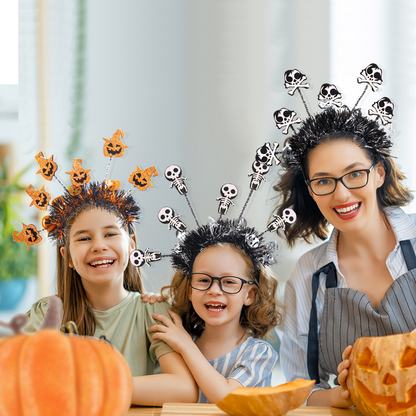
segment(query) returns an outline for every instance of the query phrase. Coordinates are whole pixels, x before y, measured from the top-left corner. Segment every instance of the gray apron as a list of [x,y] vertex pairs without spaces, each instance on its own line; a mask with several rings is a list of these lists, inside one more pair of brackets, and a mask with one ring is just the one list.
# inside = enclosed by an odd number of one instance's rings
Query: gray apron
[[[342,360],[342,354],[347,345],[353,345],[356,339],[360,337],[367,337],[382,336],[410,332],[416,328],[416,257],[410,240],[400,241],[401,247],[406,264],[409,271],[397,278],[387,290],[377,309],[373,308],[367,296],[361,292],[347,288],[338,288],[335,265],[331,262],[314,273],[312,280],[312,304],[309,325],[307,359],[308,370],[310,378],[320,384],[318,361],[324,371],[330,374],[338,374],[337,367]],[[326,276],[326,286],[323,311],[319,336],[317,326],[316,298],[321,272]]]

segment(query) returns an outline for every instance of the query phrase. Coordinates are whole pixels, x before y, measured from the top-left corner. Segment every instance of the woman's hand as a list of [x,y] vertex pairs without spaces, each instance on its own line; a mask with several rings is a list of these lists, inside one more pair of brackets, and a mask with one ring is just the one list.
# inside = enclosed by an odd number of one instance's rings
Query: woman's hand
[[164,301],[164,299],[161,295],[160,293],[156,294],[152,292],[148,292],[148,293],[141,294],[141,298],[143,302],[144,303],[150,302],[148,303],[153,304],[156,302],[160,303]]
[[347,387],[346,380],[348,376],[349,372],[348,370],[351,363],[349,359],[350,354],[352,350],[352,345],[346,347],[342,355],[343,361],[339,364],[337,368],[338,374],[338,381],[341,388],[340,395],[343,400],[351,402],[350,406],[353,405],[350,398],[350,393]]
[[168,344],[172,349],[181,354],[187,348],[193,348],[195,345],[191,337],[183,327],[181,318],[174,312],[168,309],[168,312],[174,321],[172,322],[169,318],[164,315],[158,314],[153,314],[152,317],[156,320],[160,321],[162,324],[154,325],[147,330],[150,332],[154,332],[153,336],[153,340],[160,339]]

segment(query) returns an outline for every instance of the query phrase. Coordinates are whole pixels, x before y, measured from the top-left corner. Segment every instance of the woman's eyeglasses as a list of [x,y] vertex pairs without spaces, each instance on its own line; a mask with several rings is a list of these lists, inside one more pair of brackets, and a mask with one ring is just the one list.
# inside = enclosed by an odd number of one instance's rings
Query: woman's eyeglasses
[[348,189],[356,189],[364,187],[368,184],[369,173],[371,172],[375,165],[375,163],[368,169],[363,169],[350,172],[338,178],[332,178],[328,177],[315,179],[306,181],[308,185],[314,194],[318,196],[322,196],[330,194],[334,192],[339,181]]
[[189,278],[190,284],[193,289],[201,291],[205,291],[209,289],[212,285],[215,280],[218,281],[221,291],[228,294],[236,294],[240,292],[244,284],[258,284],[254,281],[248,281],[238,277],[233,276],[213,277],[207,274],[201,273],[192,273]]

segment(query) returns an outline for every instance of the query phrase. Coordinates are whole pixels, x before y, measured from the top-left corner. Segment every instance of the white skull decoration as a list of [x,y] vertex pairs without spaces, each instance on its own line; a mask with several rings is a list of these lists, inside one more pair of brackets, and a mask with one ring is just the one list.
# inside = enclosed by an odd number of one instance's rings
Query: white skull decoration
[[169,181],[173,181],[181,176],[182,172],[180,167],[176,165],[171,165],[167,167],[165,171],[165,176]]
[[238,191],[235,185],[231,184],[226,184],[222,186],[220,192],[222,196],[226,198],[231,199],[235,198],[238,194]]
[[158,215],[159,221],[163,223],[169,223],[172,219],[174,216],[174,212],[172,208],[168,207],[164,207],[159,211]]
[[302,83],[308,78],[298,70],[294,69],[295,70],[287,70],[284,75],[285,84],[285,88],[294,88],[290,91],[288,91],[288,95],[293,95],[297,88],[309,88],[309,83],[303,84]]
[[295,212],[291,209],[287,208],[282,213],[282,217],[283,221],[289,224],[293,224],[296,220],[297,217]]
[[384,97],[372,104],[372,107],[376,110],[369,109],[368,112],[369,115],[376,115],[381,121],[383,125],[390,123],[393,116],[394,105],[388,97]]
[[251,235],[246,235],[245,241],[251,248],[255,248],[259,247],[260,241],[258,237],[254,234],[249,234]]
[[279,144],[275,142],[272,150],[270,143],[266,143],[261,147],[257,149],[255,159],[260,162],[265,163],[270,166],[273,164],[273,160],[275,160],[276,164],[277,165],[281,164],[280,163],[275,154]]
[[267,164],[256,160],[252,165],[252,168],[253,172],[258,173],[262,175],[266,174],[268,172],[270,168]]
[[274,119],[276,123],[276,126],[280,129],[284,127],[286,128],[282,132],[287,135],[289,127],[293,124],[302,122],[300,118],[295,119],[293,118],[297,115],[295,111],[288,110],[287,108],[281,108],[274,113]]
[[358,83],[368,83],[371,87],[373,91],[377,91],[378,89],[377,85],[375,84],[381,85],[382,81],[382,70],[376,64],[372,63],[365,68],[359,73],[364,77],[362,78],[358,77],[357,80]]
[[327,107],[331,105],[335,105],[339,107],[343,104],[339,101],[335,101],[340,98],[341,98],[341,94],[338,90],[336,86],[332,84],[331,84],[326,83],[322,85],[318,96],[318,100],[323,101],[325,101],[323,103],[319,103],[319,108],[323,108]]
[[145,263],[144,254],[141,250],[136,249],[132,251],[130,255],[130,262],[136,267],[140,267]]

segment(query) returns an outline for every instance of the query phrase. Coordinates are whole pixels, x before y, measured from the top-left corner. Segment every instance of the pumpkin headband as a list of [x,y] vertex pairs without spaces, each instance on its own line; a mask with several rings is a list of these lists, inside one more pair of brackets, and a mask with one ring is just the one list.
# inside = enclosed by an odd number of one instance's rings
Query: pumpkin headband
[[[305,171],[305,163],[308,153],[329,135],[344,136],[350,137],[371,151],[375,162],[379,162],[382,157],[389,156],[392,145],[390,137],[382,127],[390,123],[393,116],[394,105],[389,98],[383,97],[372,104],[372,108],[368,110],[368,115],[375,116],[375,120],[363,115],[361,111],[357,106],[370,86],[374,93],[382,83],[382,71],[374,62],[360,72],[361,76],[356,79],[359,84],[365,83],[365,89],[351,110],[339,100],[343,97],[335,85],[326,83],[321,86],[318,96],[319,107],[325,110],[312,116],[302,94],[302,89],[308,89],[310,85],[306,81],[307,77],[296,69],[286,71],[284,75],[284,83],[289,95],[293,95],[297,91],[301,98],[308,116],[304,121],[296,117],[296,112],[282,107],[273,114],[276,125],[286,135],[290,128],[294,134],[287,140],[283,152],[283,166],[295,173],[301,170],[306,178]],[[298,131],[294,128],[293,124],[300,124]]]
[[[73,159],[73,170],[65,172],[70,175],[71,185],[67,188],[56,174],[58,167],[51,155],[47,160],[40,151],[35,157],[39,166],[38,172],[49,182],[54,178],[64,187],[64,193],[51,201],[50,193],[46,192],[44,186],[39,190],[34,189],[33,185],[29,185],[25,192],[33,199],[30,206],[35,205],[38,209],[48,213],[42,220],[43,229],[38,230],[34,224],[26,225],[22,223],[23,229],[20,233],[16,231],[13,232],[13,240],[26,243],[28,248],[41,242],[40,232],[46,231],[50,240],[61,246],[65,245],[66,239],[70,226],[76,217],[84,210],[99,208],[115,214],[122,220],[122,226],[131,231],[134,223],[138,221],[140,216],[140,209],[131,194],[133,188],[129,190],[120,189],[120,182],[108,179],[107,177],[113,157],[122,157],[127,146],[122,143],[121,139],[126,134],[118,129],[110,139],[106,139],[103,150],[104,156],[109,158],[104,180],[100,182],[90,182],[90,170],[82,167],[82,159]],[[153,186],[150,182],[151,177],[159,175],[154,166],[142,171],[136,164],[136,170],[129,175],[129,182],[141,191]]]
[[173,228],[177,231],[178,242],[168,256],[156,251],[152,252],[147,248],[144,252],[137,249],[131,252],[130,260],[134,266],[141,267],[146,263],[149,267],[151,262],[159,261],[163,257],[170,257],[173,268],[187,275],[191,272],[193,263],[197,255],[205,248],[223,243],[231,243],[249,256],[257,273],[261,265],[266,266],[276,263],[277,242],[264,243],[264,235],[267,231],[272,232],[285,228],[285,224],[293,224],[296,219],[296,213],[290,209],[284,209],[282,216],[274,215],[275,219],[269,223],[266,230],[260,233],[254,228],[248,227],[243,215],[245,209],[254,191],[258,190],[262,182],[266,180],[264,176],[269,170],[274,161],[277,166],[281,163],[276,156],[278,144],[274,143],[273,147],[268,143],[256,150],[255,160],[252,166],[252,172],[247,176],[251,177],[249,194],[238,219],[223,219],[238,194],[237,186],[229,183],[223,185],[220,190],[220,197],[216,198],[219,203],[218,210],[219,218],[205,225],[200,225],[195,215],[187,195],[188,189],[185,183],[186,177],[182,177],[182,169],[176,165],[169,166],[165,171],[165,176],[177,190],[186,199],[197,226],[194,230],[188,231],[185,223],[180,220],[180,215],[176,215],[173,209],[168,206],[161,208],[158,214],[158,218],[161,223],[167,224],[169,229]]

